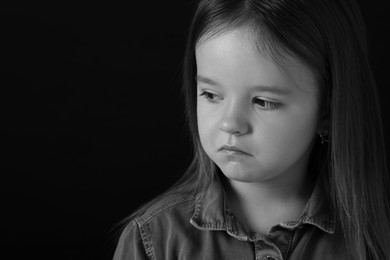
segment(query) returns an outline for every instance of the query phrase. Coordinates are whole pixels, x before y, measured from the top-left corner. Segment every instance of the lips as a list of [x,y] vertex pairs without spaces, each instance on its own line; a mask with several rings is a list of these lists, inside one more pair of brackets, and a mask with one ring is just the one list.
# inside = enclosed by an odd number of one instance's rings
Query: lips
[[218,151],[231,155],[252,155],[235,146],[224,145],[218,149]]

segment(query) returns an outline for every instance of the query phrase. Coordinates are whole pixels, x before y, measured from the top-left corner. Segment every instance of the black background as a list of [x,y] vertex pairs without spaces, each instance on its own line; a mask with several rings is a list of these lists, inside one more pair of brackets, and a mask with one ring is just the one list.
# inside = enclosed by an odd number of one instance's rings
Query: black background
[[[1,115],[1,158],[0,231],[1,241],[0,259],[24,259],[36,257],[40,259],[111,259],[116,242],[114,225],[142,203],[163,191],[184,171],[191,158],[190,142],[185,126],[183,102],[180,93],[180,72],[186,37],[193,6],[192,2],[175,0],[139,2],[120,6],[113,3],[99,6],[33,5],[10,8],[0,14],[0,54],[1,82],[0,93]],[[376,1],[361,1],[361,6],[368,28],[370,59],[379,87],[386,133],[390,128],[386,114],[390,108],[387,100],[390,96],[388,85],[389,40],[387,35],[390,31],[388,19],[390,9]],[[389,137],[385,140],[389,148]]]

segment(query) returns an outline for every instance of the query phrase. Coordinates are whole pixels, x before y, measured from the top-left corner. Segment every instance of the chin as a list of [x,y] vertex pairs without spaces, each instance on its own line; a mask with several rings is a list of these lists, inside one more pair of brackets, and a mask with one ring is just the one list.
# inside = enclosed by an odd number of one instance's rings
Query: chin
[[234,180],[235,181],[251,183],[254,182],[258,182],[262,180],[260,179],[265,179],[260,176],[258,171],[253,171],[236,167],[220,167],[220,169],[224,176],[230,180]]

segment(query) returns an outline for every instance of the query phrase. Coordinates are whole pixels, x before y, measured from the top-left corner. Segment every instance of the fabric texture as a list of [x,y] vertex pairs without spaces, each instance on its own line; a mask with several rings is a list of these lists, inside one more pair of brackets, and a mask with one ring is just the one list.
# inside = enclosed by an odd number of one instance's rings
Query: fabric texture
[[266,259],[281,259],[297,260],[307,259],[318,260],[322,259],[343,260],[348,259],[344,239],[322,191],[321,186],[317,184],[306,206],[298,220],[284,221],[272,227],[266,235],[246,231],[232,212],[228,204],[223,190],[220,184],[216,184],[206,193],[192,196],[183,194],[179,194],[166,197],[153,205],[143,214],[133,219],[125,228],[120,237],[113,259],[118,260],[147,259]]

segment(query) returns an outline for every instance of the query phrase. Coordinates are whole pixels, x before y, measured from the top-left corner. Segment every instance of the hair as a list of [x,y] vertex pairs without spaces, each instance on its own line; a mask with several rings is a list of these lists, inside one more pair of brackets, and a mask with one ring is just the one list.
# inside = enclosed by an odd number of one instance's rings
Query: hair
[[179,192],[194,194],[207,190],[213,182],[219,181],[219,170],[206,154],[201,145],[198,131],[196,111],[197,100],[195,76],[196,70],[195,49],[200,40],[207,35],[211,35],[241,26],[247,26],[261,39],[261,43],[269,53],[275,56],[283,50],[306,63],[316,75],[320,86],[322,112],[329,120],[330,142],[322,146],[317,139],[311,154],[308,170],[322,180],[347,242],[349,255],[355,259],[390,259],[389,243],[390,239],[390,215],[389,194],[386,186],[389,182],[379,101],[375,83],[368,59],[365,25],[359,8],[355,0],[200,0],[195,11],[189,31],[183,65],[182,86],[186,107],[187,122],[192,138],[194,157],[187,170],[173,187],[159,197],[144,205],[124,221],[126,222],[145,211],[147,207],[163,196]]

